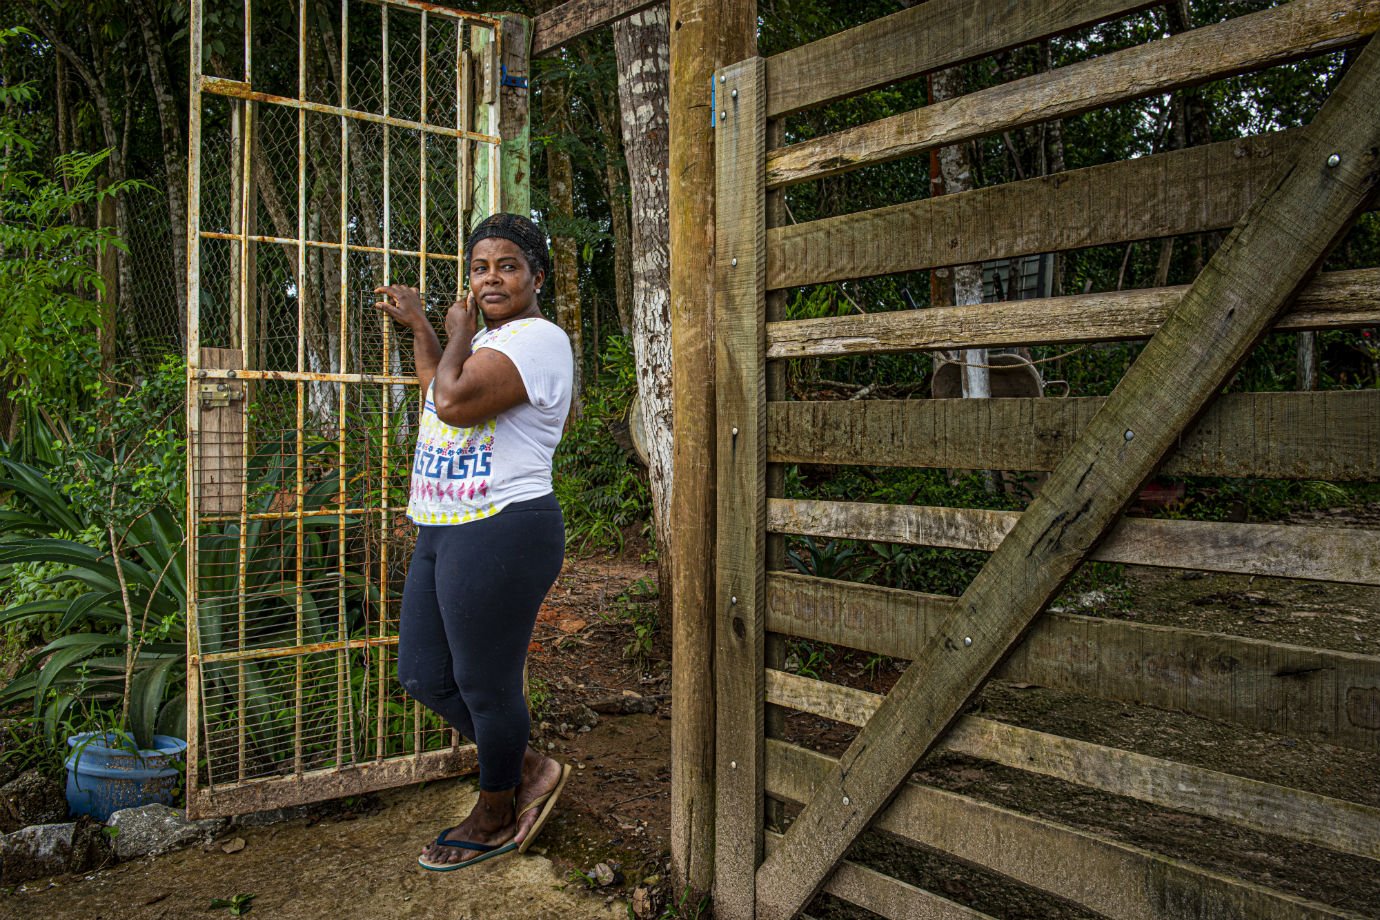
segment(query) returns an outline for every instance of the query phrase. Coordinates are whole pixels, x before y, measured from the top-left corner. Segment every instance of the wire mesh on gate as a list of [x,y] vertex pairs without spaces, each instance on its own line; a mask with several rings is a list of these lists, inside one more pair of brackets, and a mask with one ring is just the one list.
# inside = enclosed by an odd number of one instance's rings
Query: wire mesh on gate
[[[465,229],[489,211],[499,175],[495,75],[499,38],[494,20],[398,0],[296,6],[296,41],[285,41],[281,6],[260,0],[231,8],[207,1],[193,5],[193,55],[212,64],[194,90],[188,303],[190,532],[196,534],[189,598],[192,711],[200,713],[200,771],[188,781],[211,789],[269,777],[296,776],[448,748],[457,743],[448,727],[404,696],[395,676],[399,597],[413,530],[405,516],[417,403],[408,336],[372,305],[377,285],[400,282],[421,287],[437,326],[459,284]],[[202,28],[214,19],[220,42],[245,49],[232,68],[213,47],[202,54]]]

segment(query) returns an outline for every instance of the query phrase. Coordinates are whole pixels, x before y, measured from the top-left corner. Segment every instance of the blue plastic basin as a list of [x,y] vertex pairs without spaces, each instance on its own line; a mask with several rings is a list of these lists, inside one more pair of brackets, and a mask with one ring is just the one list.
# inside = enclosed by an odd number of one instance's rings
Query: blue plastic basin
[[67,776],[66,797],[72,815],[87,814],[104,823],[114,811],[156,803],[172,805],[182,770],[181,758],[187,747],[187,742],[171,736],[155,735],[153,749],[141,749],[136,753],[119,747],[120,739],[108,733],[90,732],[68,737],[68,746],[73,750],[66,760]]

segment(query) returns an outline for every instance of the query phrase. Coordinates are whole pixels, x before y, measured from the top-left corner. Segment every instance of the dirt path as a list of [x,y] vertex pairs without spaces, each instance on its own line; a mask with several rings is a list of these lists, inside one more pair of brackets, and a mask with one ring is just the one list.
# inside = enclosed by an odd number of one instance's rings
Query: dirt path
[[97,873],[33,883],[0,900],[0,918],[51,918],[55,920],[170,920],[198,916],[230,916],[208,910],[212,898],[229,898],[240,892],[255,894],[248,916],[292,920],[344,917],[396,920],[404,918],[483,920],[499,917],[521,917],[536,920],[604,920],[627,917],[626,905],[568,882],[548,858],[532,855],[502,857],[472,868],[449,873],[429,873],[416,866],[416,853],[448,816],[467,813],[476,794],[470,781],[395,790],[373,798],[373,813],[330,818],[314,823],[304,818],[269,826],[236,829],[230,836],[244,838],[246,847],[232,854],[195,847],[159,857],[125,863]]

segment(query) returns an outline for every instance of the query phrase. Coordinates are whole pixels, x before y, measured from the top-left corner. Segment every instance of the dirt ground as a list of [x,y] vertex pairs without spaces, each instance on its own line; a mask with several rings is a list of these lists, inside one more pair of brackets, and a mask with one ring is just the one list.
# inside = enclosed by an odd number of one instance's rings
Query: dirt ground
[[[640,882],[666,877],[669,803],[669,650],[659,645],[640,661],[623,658],[628,639],[626,590],[643,579],[655,580],[655,569],[629,554],[630,561],[598,558],[569,561],[540,616],[528,661],[539,743],[575,769],[557,810],[528,856],[506,856],[458,873],[430,873],[417,868],[415,857],[438,829],[468,811],[476,789],[471,779],[404,788],[360,798],[348,807],[333,802],[305,817],[267,826],[230,829],[206,852],[200,846],[91,873],[30,882],[0,894],[0,920],[13,918],[169,920],[195,916],[230,916],[226,911],[209,912],[210,899],[255,894],[248,916],[300,920],[339,916],[386,920],[406,918],[579,920],[628,916],[627,900]],[[582,705],[625,696],[638,693],[637,705],[655,711],[603,716],[585,732],[574,721],[589,718]],[[591,890],[586,879],[600,862],[615,868],[619,882]],[[228,855],[220,846],[238,836],[246,841],[243,849]]]
[[[582,559],[569,562],[540,617],[531,651],[530,674],[538,743],[576,768],[561,805],[529,858],[500,860],[453,876],[423,873],[414,866],[418,848],[449,816],[463,813],[474,790],[469,779],[365,797],[347,810],[337,803],[299,820],[229,832],[247,842],[237,854],[192,849],[83,876],[46,880],[0,897],[0,917],[163,918],[206,916],[210,898],[254,892],[254,915],[302,920],[348,913],[360,917],[626,917],[633,888],[666,878],[669,814],[669,655],[665,631],[633,661],[625,653],[657,603],[647,595],[656,573],[632,553],[621,559]],[[1374,862],[950,754],[928,758],[917,777],[930,784],[1107,837],[1365,917],[1380,917],[1380,876]],[[1380,807],[1380,755],[1246,730],[1190,716],[1019,684],[992,682],[974,706],[986,717]],[[1075,612],[1380,655],[1380,590],[1136,568],[1097,593],[1075,587],[1058,603]],[[1008,920],[1085,920],[1094,914],[939,854],[867,834],[849,857],[982,912]],[[840,650],[828,653],[820,677],[884,693],[905,663],[868,667],[867,656]],[[797,713],[786,724],[787,740],[834,754],[855,734],[848,726]],[[824,896],[808,912],[821,920],[847,920],[873,916]],[[590,891],[584,879],[601,861],[618,869],[620,882]],[[1358,516],[1333,516],[1327,523],[1373,525],[1380,519],[1377,507]]]

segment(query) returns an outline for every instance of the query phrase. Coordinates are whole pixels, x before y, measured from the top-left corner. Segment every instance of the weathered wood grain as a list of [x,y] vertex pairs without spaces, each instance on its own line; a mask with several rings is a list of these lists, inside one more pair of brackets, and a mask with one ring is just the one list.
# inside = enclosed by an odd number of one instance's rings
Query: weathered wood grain
[[[758,919],[789,920],[814,897],[852,841],[889,801],[914,766],[1017,643],[1056,592],[1119,517],[1142,483],[1163,463],[1177,441],[1214,398],[1281,311],[1303,289],[1325,257],[1376,193],[1380,176],[1380,44],[1372,40],[1353,63],[1290,156],[1283,160],[1241,221],[1149,343],[998,549],[993,553],[939,629],[837,763],[828,768],[778,850],[763,863],[757,873]],[[1163,905],[1175,886],[1161,873],[1151,896]],[[1110,865],[1094,874],[1105,880],[1118,871]]]
[[[1030,886],[1086,906],[1112,920],[1302,920],[1306,918],[1350,918],[1360,920],[1360,915],[1235,879],[1127,844],[914,782],[904,782],[889,807],[877,817],[876,829],[993,870]],[[767,743],[767,791],[791,801],[806,802],[839,766],[833,758],[774,740]],[[785,839],[775,849],[772,857],[784,851]]]
[[[967,715],[958,721],[940,741],[938,748],[1182,811],[1372,859],[1380,859],[1380,809],[1304,791]],[[767,702],[858,726],[865,725],[884,699],[881,695],[769,669],[766,678]]]
[[1037,4],[1022,4],[1016,11],[1008,0],[933,0],[767,58],[768,117],[780,116],[1044,38],[1153,5],[1139,0],[1044,0]]
[[762,778],[765,580],[766,516],[765,390],[767,365],[764,359],[766,200],[761,168],[766,132],[762,58],[753,58],[722,70],[719,89],[725,103],[716,130],[716,234],[715,271],[716,437],[718,479],[715,680],[717,707],[716,754],[717,789],[714,900],[716,917],[749,920],[754,916],[754,876],[761,857],[763,814]]
[[566,43],[611,24],[617,20],[666,0],[569,0],[562,4],[536,16],[533,22],[532,56],[540,56],[550,54]]
[[[1078,343],[1150,338],[1189,288],[1182,286],[984,304],[882,312],[804,320],[767,322],[767,356],[768,360],[936,350]],[[1356,327],[1380,324],[1380,268],[1320,274],[1300,295],[1274,327],[1275,332]]]
[[[1088,558],[1094,561],[1380,586],[1380,530],[1318,526],[1225,523],[1124,517]],[[993,552],[1019,519],[1019,512],[847,502],[768,499],[768,532]]]
[[772,289],[857,278],[1233,227],[1264,188],[1281,160],[1287,160],[1300,135],[1296,131],[1239,139],[954,194],[925,199],[768,230],[768,287]]
[[[501,170],[498,209],[512,213],[525,214],[531,213],[530,114],[529,107],[530,87],[499,85],[499,132],[501,139]],[[530,59],[532,20],[525,15],[503,12],[500,16],[502,39],[502,64],[509,78],[528,79],[531,72]]]
[[[1046,613],[992,676],[1114,700],[1146,704],[1287,736],[1308,738],[1371,752],[1380,751],[1380,657],[1282,644],[1235,636],[1062,613]],[[960,608],[956,598],[787,574],[773,574],[767,581],[767,630],[915,661],[941,638],[942,624]]]
[[671,578],[672,691],[670,841],[672,886],[694,904],[710,892],[714,876],[715,756],[715,525],[716,495],[714,318],[715,252],[715,132],[705,114],[705,90],[717,69],[756,54],[757,10],[756,0],[670,0],[670,147],[667,177],[670,221],[670,315],[675,357],[670,370],[676,434],[672,448],[674,481],[696,483],[696,487],[674,490],[670,500],[676,540],[667,548]]
[[[825,887],[824,891],[890,920],[992,920],[989,916],[948,900],[930,892],[845,859],[839,866]],[[764,838],[767,853],[780,842],[781,834],[768,831]]]
[[[770,462],[970,469],[1050,471],[1061,462],[1107,402],[1105,397],[1060,399],[795,401],[768,404],[767,450]],[[1380,390],[1283,393],[1242,393],[1225,395],[1179,439],[1160,470],[1165,474],[1347,481],[1380,479]],[[1177,386],[1186,375],[1166,371],[1165,378]]]
[[1099,108],[1327,52],[1358,43],[1380,28],[1380,0],[1299,0],[965,95],[793,145],[767,155],[768,188],[812,180],[1053,119],[1069,117]]
[[[193,382],[193,387],[209,386],[229,401],[224,405],[214,405],[213,401],[199,399],[199,392],[192,397],[197,401],[195,411],[199,413],[197,511],[202,516],[236,515],[242,511],[245,482],[245,442],[246,382],[235,380]],[[200,367],[207,369],[244,369],[243,350],[236,348],[201,348]]]

